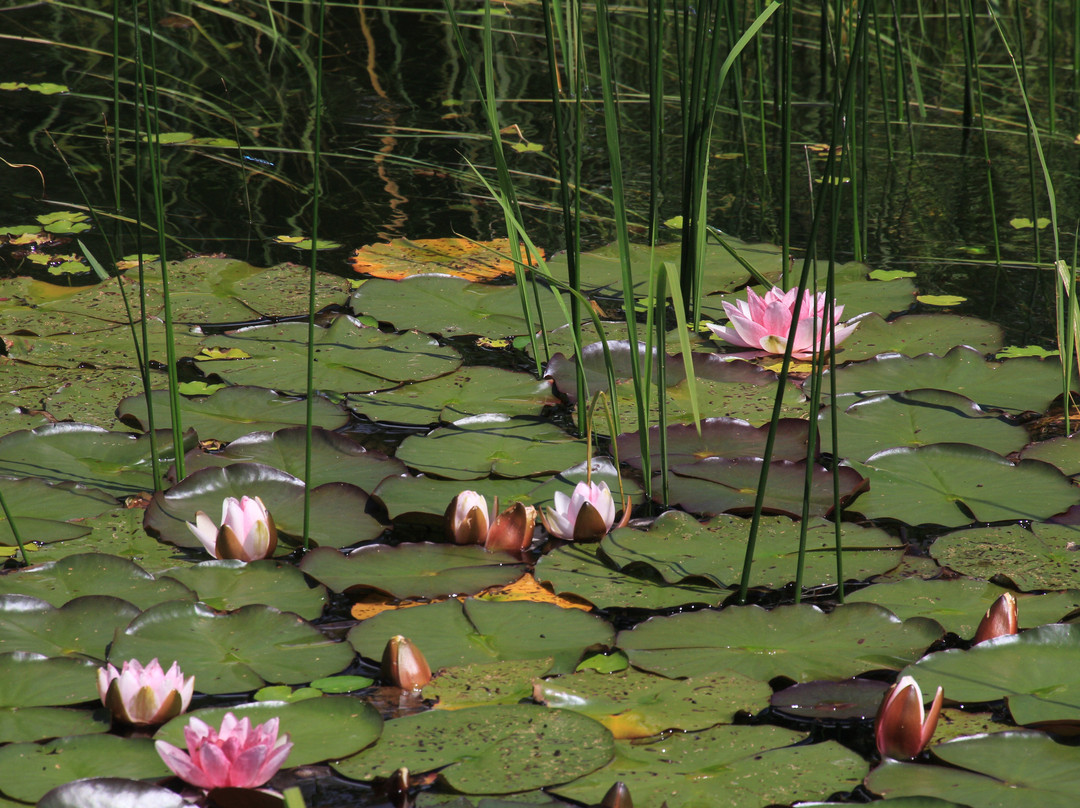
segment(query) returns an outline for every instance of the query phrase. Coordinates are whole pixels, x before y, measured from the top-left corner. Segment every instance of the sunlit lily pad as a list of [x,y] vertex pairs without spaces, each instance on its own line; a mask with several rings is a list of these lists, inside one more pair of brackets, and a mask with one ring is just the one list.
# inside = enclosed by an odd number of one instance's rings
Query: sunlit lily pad
[[[669,502],[695,513],[710,515],[726,512],[747,513],[754,509],[763,461],[758,458],[717,458],[705,458],[695,463],[670,468]],[[779,513],[797,517],[802,515],[806,462],[777,461],[770,464],[763,508],[768,513]],[[825,516],[833,510],[833,473],[822,466],[814,464],[811,478],[809,513],[815,516]],[[848,466],[840,466],[838,470],[840,501],[844,504],[865,487],[866,482],[859,472]],[[653,480],[653,499],[659,501],[663,495],[663,478],[658,474]]]
[[[24,543],[31,541],[44,543],[61,542],[86,536],[91,530],[84,524],[73,524],[71,520],[82,520],[99,514],[115,505],[115,498],[100,490],[66,482],[52,484],[37,478],[12,479],[0,476],[0,489],[7,509]],[[0,545],[11,546],[17,544],[11,524],[0,510]],[[0,592],[6,591],[0,581]]]
[[[888,608],[904,620],[915,615],[937,620],[946,630],[965,638],[973,637],[981,619],[992,603],[1008,590],[988,582],[968,579],[942,580],[909,579],[887,583],[877,583],[849,594],[846,602],[871,602]],[[1080,590],[1074,589],[1064,592],[1055,592],[1038,595],[1017,595],[1019,625],[1023,629],[1057,621],[1080,606]],[[965,538],[957,543],[957,556],[971,552],[977,555],[976,539],[961,531]],[[988,528],[987,533],[1008,529]]]
[[552,662],[551,658],[540,658],[489,663],[480,663],[444,668],[423,689],[423,698],[436,700],[436,707],[443,709],[457,709],[488,704],[516,704],[532,697],[534,680],[542,676],[550,669]]
[[516,659],[553,658],[550,673],[570,673],[587,650],[610,646],[614,636],[611,627],[600,618],[576,609],[563,609],[551,604],[522,602],[488,602],[471,598],[461,602],[454,600],[383,613],[364,621],[349,631],[348,639],[360,654],[370,659],[380,660],[387,641],[394,635],[404,635],[413,641],[425,655],[433,671],[446,666]]
[[325,587],[310,585],[307,579],[294,565],[266,559],[246,563],[236,560],[214,560],[169,571],[158,579],[164,582],[176,581],[197,594],[199,600],[219,611],[235,610],[251,604],[271,604],[282,611],[292,612],[310,621],[319,617],[327,600]]
[[399,280],[416,275],[429,274],[451,275],[473,281],[493,280],[514,276],[514,262],[510,258],[510,243],[508,238],[482,242],[464,238],[416,239],[398,238],[389,242],[366,245],[356,251],[349,262],[354,271],[378,278]]
[[[406,469],[403,463],[378,452],[369,451],[346,435],[315,427],[312,432],[312,486],[316,487],[328,482],[346,482],[370,492],[385,478],[405,473]],[[186,469],[189,474],[201,468],[227,465],[238,462],[255,462],[275,467],[299,479],[304,479],[306,427],[289,427],[272,432],[254,432],[233,441],[219,453],[211,454],[200,451],[189,453],[186,459]]]
[[[516,286],[495,286],[479,283],[472,283],[460,278],[435,275],[419,275],[400,281],[375,279],[365,282],[353,295],[350,304],[355,313],[369,315],[383,322],[389,322],[397,329],[414,329],[447,337],[474,334],[502,337],[528,333],[529,329],[523,316],[520,296]],[[547,328],[557,327],[565,321],[550,292],[544,292],[541,297]]]
[[158,580],[133,562],[116,556],[97,553],[70,554],[61,561],[48,562],[0,577],[0,592],[7,594],[23,594],[42,599],[58,607],[77,597],[89,595],[109,595],[123,599],[142,609],[166,600],[179,599],[194,600],[194,593],[178,581],[165,579]]
[[377,544],[358,549],[346,556],[331,548],[320,548],[306,555],[300,566],[301,570],[338,592],[371,588],[397,598],[434,598],[453,595],[470,595],[492,586],[501,586],[519,577],[525,569],[514,557],[506,553],[491,553],[476,545],[463,546],[425,543],[405,543],[394,546]]
[[1028,529],[1015,525],[970,528],[941,536],[931,547],[930,553],[942,565],[976,578],[1007,577],[1020,590],[1080,588],[1080,560],[1075,552],[1080,542],[1080,529],[1074,526],[1038,523]]
[[[306,423],[306,400],[280,395],[272,390],[258,387],[231,387],[219,390],[208,396],[190,398],[181,396],[182,421],[186,427],[194,428],[203,440],[212,438],[224,441],[231,441],[257,431],[271,431]],[[313,424],[326,429],[335,429],[346,424],[349,420],[347,411],[322,397],[316,397],[313,403]],[[147,422],[146,397],[140,394],[121,401],[117,409],[118,418],[144,429]],[[168,391],[155,389],[151,394],[156,425],[169,423],[170,416]]]
[[529,374],[492,367],[477,366],[460,369],[453,374],[371,395],[349,396],[348,403],[350,409],[375,421],[419,425],[440,422],[451,422],[467,416],[495,412],[505,415],[538,415],[543,407],[558,403],[551,390],[552,382],[546,379],[538,380]]
[[139,609],[126,601],[108,596],[85,596],[68,601],[63,607],[55,608],[46,601],[23,595],[0,595],[0,654],[15,651],[38,653],[48,656],[81,656],[104,660],[107,646],[111,642],[115,631],[124,627],[139,614]]
[[694,676],[718,669],[729,669],[765,681],[781,674],[797,681],[843,678],[879,668],[896,669],[920,657],[927,647],[944,633],[936,622],[918,617],[903,621],[885,609],[869,604],[839,605],[828,615],[812,605],[796,604],[767,611],[755,606],[729,607],[720,612],[706,611],[651,618],[633,629],[619,633],[616,645],[627,653],[633,666],[672,677]]
[[1033,804],[1043,808],[1069,808],[1075,804],[1075,795],[1080,785],[1080,749],[1056,742],[1041,732],[1009,731],[961,738],[933,747],[934,756],[951,765],[942,766],[886,761],[872,772],[865,782],[870,790],[889,797],[946,795],[962,804],[975,808],[1030,808]]
[[186,804],[182,796],[171,790],[145,782],[121,778],[83,778],[59,786],[49,791],[38,803],[38,808],[183,808]]
[[[124,425],[118,423],[115,412],[116,402],[124,397],[139,393],[143,386],[137,374],[126,368],[116,369],[39,367],[31,364],[16,362],[0,357],[0,373],[4,377],[8,400],[13,409],[3,414],[3,433],[19,429],[29,429],[61,421],[74,421],[108,429],[125,430]],[[32,418],[37,419],[31,423],[19,422]]]
[[555,794],[593,805],[598,804],[613,782],[624,781],[637,805],[658,806],[665,801],[670,808],[693,808],[722,805],[726,808],[759,808],[764,805],[787,804],[797,799],[824,798],[834,793],[853,789],[867,772],[868,765],[863,758],[832,740],[810,745],[798,743],[806,736],[774,726],[722,726],[691,733],[676,733],[648,744],[628,741],[616,741],[616,757],[609,765],[579,780],[553,789]]
[[452,789],[473,794],[504,794],[563,783],[598,769],[612,758],[612,737],[602,725],[578,713],[525,704],[477,707],[451,711],[436,710],[388,721],[377,744],[351,758],[331,762],[337,773],[359,780],[387,777],[403,765],[415,774],[437,769]]
[[[1022,449],[1030,439],[1024,427],[1010,423],[995,413],[985,411],[969,399],[957,394],[939,390],[915,390],[909,392],[885,394],[857,401],[836,413],[839,456],[862,461],[881,450],[894,447],[914,447],[937,443],[963,443],[975,445],[1003,455]],[[820,444],[831,451],[832,441],[832,412],[826,407],[819,416]]]
[[543,555],[537,563],[535,573],[538,580],[549,585],[558,596],[571,595],[585,600],[602,609],[617,608],[667,609],[690,604],[717,605],[729,595],[729,591],[700,583],[666,584],[657,576],[653,579],[612,568],[598,556],[598,544],[568,544]]
[[195,675],[198,691],[213,694],[251,691],[268,682],[296,684],[339,672],[352,661],[354,654],[347,644],[331,641],[300,617],[263,605],[249,605],[234,612],[217,613],[205,605],[171,601],[151,608],[118,632],[109,653],[109,661],[118,666],[125,660],[176,659],[186,675]]
[[275,717],[280,718],[279,733],[288,733],[293,746],[285,765],[291,767],[316,764],[329,759],[353,754],[372,743],[379,736],[383,723],[378,711],[365,702],[346,696],[331,697],[327,696],[288,703],[279,701],[262,702],[200,709],[176,717],[160,728],[154,735],[155,740],[163,740],[185,749],[183,729],[193,715],[215,727],[219,727],[226,712],[232,712],[239,720],[247,716],[254,726]]
[[[734,585],[740,581],[750,521],[740,517],[721,515],[702,523],[679,511],[664,512],[646,531],[629,528],[616,529],[601,540],[601,550],[608,559],[625,571],[640,563],[654,569],[668,583],[690,582],[694,578],[706,579],[721,587]],[[784,517],[763,517],[759,527],[751,580],[751,586],[781,587],[796,579],[800,526]],[[864,579],[898,565],[905,548],[882,530],[843,524],[841,528],[845,579]],[[807,527],[804,585],[811,586],[836,583],[835,524],[815,518]]]
[[843,351],[838,353],[838,360],[849,361],[868,359],[881,354],[893,352],[909,356],[916,356],[927,353],[945,354],[955,346],[964,345],[975,349],[982,353],[993,353],[1003,346],[1003,332],[1000,326],[977,318],[942,314],[905,315],[887,323],[879,314],[870,314],[859,318],[859,326],[842,344]]
[[1059,470],[1048,464],[1032,460],[1012,462],[989,450],[969,445],[948,443],[883,450],[869,457],[865,463],[851,462],[852,467],[869,479],[871,488],[855,500],[849,507],[867,518],[891,518],[916,524],[934,524],[956,528],[970,523],[1025,519],[1041,520],[1066,510],[1080,499],[1075,487]]
[[[741,419],[722,417],[704,419],[700,424],[700,433],[693,424],[674,424],[667,427],[665,444],[669,466],[682,466],[711,457],[762,457],[769,430],[767,425],[754,427]],[[808,423],[803,419],[782,418],[778,421],[772,459],[796,461],[807,457]],[[639,431],[619,435],[617,440],[620,461],[642,469]],[[652,469],[660,469],[659,426],[649,428],[650,461]]]
[[[431,337],[413,332],[391,334],[363,325],[353,318],[344,316],[335,319],[329,328],[317,328],[315,334],[314,386],[316,390],[339,393],[387,390],[404,381],[419,381],[452,372],[461,364],[460,355],[453,348],[441,345]],[[240,348],[250,358],[196,361],[204,373],[216,373],[232,384],[262,386],[285,392],[301,393],[307,389],[307,323],[281,323],[246,328],[207,338],[203,346],[224,349]]]
[[111,776],[138,779],[155,779],[169,776],[169,771],[156,752],[153,742],[148,739],[126,738],[105,734],[64,737],[41,744],[28,743],[12,744],[0,748],[0,777],[4,793],[17,799],[34,803],[54,787],[82,778]]
[[503,477],[524,477],[560,471],[584,460],[586,453],[585,442],[568,434],[550,422],[527,418],[488,414],[464,418],[423,436],[410,436],[403,441],[396,454],[399,459],[417,471],[457,480],[473,480],[493,474]]
[[73,735],[91,735],[109,732],[112,724],[111,714],[104,708],[92,710],[51,707],[22,707],[18,708],[0,708],[0,744],[32,742]]
[[[253,463],[240,463],[222,468],[209,468],[196,472],[164,493],[157,492],[146,512],[145,527],[163,540],[181,547],[198,548],[202,546],[186,525],[194,520],[197,511],[202,510],[216,522],[220,519],[222,503],[226,497],[259,496],[271,513],[279,532],[279,540],[298,542],[303,532],[304,483],[291,475],[271,467]],[[382,531],[384,526],[366,513],[368,497],[361,489],[346,483],[327,483],[310,491],[310,539],[319,545],[343,547],[375,539]]]
[[721,723],[730,723],[738,712],[755,714],[766,706],[771,691],[767,684],[735,673],[713,672],[674,682],[665,678],[631,669],[619,673],[607,674],[588,671],[537,681],[533,697],[550,707],[570,709],[588,715],[604,724],[616,738],[644,738],[670,729],[699,730]]
[[0,708],[23,708],[72,705],[97,699],[96,677],[97,663],[85,659],[47,656],[42,654],[17,651],[0,654],[0,681],[5,682],[0,697]]
[[[965,396],[984,408],[996,408],[1005,410],[1042,412],[1061,391],[1061,366],[1057,359],[1018,358],[1001,362],[986,362],[980,351],[956,346],[943,357],[928,353],[912,358],[896,354],[886,354],[872,360],[841,367],[836,372],[836,387],[838,396],[857,396],[863,398],[884,393],[931,388],[949,391]],[[826,379],[822,390],[829,391],[831,383]],[[1073,389],[1079,388],[1074,378]]]
[[[149,435],[137,436],[77,423],[59,423],[32,430],[11,433],[0,438],[0,473],[20,477],[38,477],[53,482],[69,481],[101,489],[118,496],[125,496],[155,489],[151,467]],[[173,459],[171,430],[159,429],[156,436],[158,455],[165,468]],[[196,437],[190,431],[185,437],[185,450],[192,448]]]
[[1068,436],[1058,437],[1032,444],[1023,449],[1020,454],[1021,459],[1034,459],[1049,463],[1060,469],[1063,473],[1075,478],[1080,472],[1080,437],[1074,434]]

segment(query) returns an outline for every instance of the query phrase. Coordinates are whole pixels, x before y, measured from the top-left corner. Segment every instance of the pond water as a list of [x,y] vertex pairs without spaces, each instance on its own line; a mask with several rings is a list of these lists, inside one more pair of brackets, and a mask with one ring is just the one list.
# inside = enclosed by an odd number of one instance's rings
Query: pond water
[[[88,772],[159,782],[168,775],[147,737],[115,727],[95,704],[94,672],[104,662],[177,658],[197,683],[192,709],[216,726],[226,709],[281,723],[296,745],[276,787],[300,786],[310,806],[387,805],[386,782],[401,765],[412,770],[418,806],[596,805],[615,779],[629,782],[637,805],[760,805],[889,795],[919,808],[946,794],[966,805],[1071,805],[1079,781],[1046,787],[1041,761],[1077,773],[1076,747],[1058,741],[1080,725],[1078,529],[1077,450],[1046,423],[1062,384],[1056,359],[994,357],[1007,346],[1055,347],[1051,232],[1029,224],[1049,215],[1007,49],[985,16],[965,40],[962,9],[899,5],[905,46],[893,54],[887,17],[858,90],[865,97],[839,215],[837,296],[849,315],[868,313],[837,354],[835,450],[831,417],[807,471],[810,407],[797,383],[778,381],[775,362],[717,361],[731,347],[697,334],[689,367],[674,357],[666,364],[670,420],[690,421],[692,383],[707,424],[701,435],[677,423],[665,433],[672,470],[665,480],[640,446],[626,344],[612,349],[619,428],[595,420],[599,450],[618,449],[621,466],[589,454],[575,427],[576,368],[566,330],[548,333],[552,357],[538,380],[515,289],[432,276],[349,285],[353,252],[386,239],[499,238],[503,217],[468,166],[494,176],[484,118],[441,4],[327,4],[319,237],[341,245],[320,254],[317,401],[311,474],[314,550],[303,549],[303,402],[291,395],[306,389],[306,288],[305,254],[273,239],[312,233],[314,4],[184,0],[149,13],[158,48],[163,185],[181,379],[184,387],[185,465],[155,494],[147,426],[169,423],[160,362],[146,401],[116,287],[77,270],[83,243],[97,258],[158,249],[129,226],[144,179],[135,168],[132,69],[121,70],[120,170],[112,184],[111,2],[34,3],[2,11],[0,95],[7,122],[0,169],[1,355],[0,490],[12,516],[0,522],[10,557],[0,578],[0,680],[18,684],[0,693],[0,808],[29,805]],[[772,89],[775,56],[767,49],[743,65],[737,95],[723,95],[712,148],[710,220],[761,273],[778,278],[782,182]],[[536,4],[495,6],[500,123],[532,237],[564,272],[545,53]],[[1026,88],[1055,186],[1064,256],[1077,215],[1075,8],[1002,5],[1003,26],[1025,61]],[[635,521],[593,542],[560,542],[539,528],[532,552],[489,551],[446,541],[443,510],[462,489],[551,509],[587,475],[633,497]],[[818,4],[795,12],[791,246],[804,249],[831,125]],[[638,237],[649,186],[641,8],[613,11],[628,197]],[[609,312],[613,233],[598,80],[591,76],[585,102],[583,245],[588,288]],[[939,683],[949,698],[931,750],[914,762],[880,761],[871,726],[884,689],[900,673],[915,676],[928,700]],[[211,561],[187,524],[244,494],[267,502],[281,539],[273,560]],[[751,606],[734,605],[768,420],[779,389],[783,411],[749,589]],[[410,637],[440,674],[418,697],[388,686],[377,664],[393,635]],[[706,314],[718,321],[752,278],[725,251],[709,245]],[[984,611],[1007,591],[1017,596],[1021,633],[969,647]],[[679,215],[677,103],[666,111],[661,218]],[[965,119],[964,42],[979,56],[982,118]],[[85,204],[106,214],[102,230],[39,217]],[[481,67],[478,7],[459,4],[472,68]],[[152,355],[162,356],[161,292],[149,282]],[[118,800],[171,799],[161,788],[111,785]],[[608,384],[596,344],[583,357],[591,389]],[[190,328],[255,319],[276,316],[260,329]],[[22,570],[11,522],[23,532],[33,569]],[[180,744],[183,716],[154,736]],[[158,437],[163,469],[176,455],[164,430]],[[801,515],[809,554],[795,573]],[[129,27],[118,40],[124,59],[135,53]],[[848,602],[837,606],[838,554]],[[79,790],[42,805],[79,805]],[[639,283],[649,268],[639,253],[631,270]],[[911,270],[915,277],[874,276],[870,270]],[[833,485],[845,516],[836,532]],[[797,573],[807,602],[793,604]]]

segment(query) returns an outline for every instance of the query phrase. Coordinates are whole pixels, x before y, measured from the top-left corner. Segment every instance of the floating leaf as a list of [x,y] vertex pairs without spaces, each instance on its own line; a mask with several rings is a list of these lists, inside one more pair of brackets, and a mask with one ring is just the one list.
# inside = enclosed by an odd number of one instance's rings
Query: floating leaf
[[205,605],[171,601],[149,609],[116,634],[109,655],[110,662],[118,666],[125,660],[176,659],[186,675],[195,675],[198,689],[209,694],[244,692],[254,690],[268,682],[295,684],[339,672],[351,662],[354,655],[348,645],[330,640],[300,617],[263,605],[250,605],[233,612],[217,613]]
[[46,601],[23,595],[0,595],[0,654],[11,652],[39,653],[48,656],[88,657],[99,660],[106,659],[106,648],[112,640],[114,632],[127,626],[139,613],[139,609],[126,601],[108,596],[85,596],[68,601],[63,607],[55,608]]
[[97,699],[96,677],[97,663],[86,659],[59,657],[50,658],[44,654],[16,651],[0,654],[0,679],[5,683],[0,698],[0,708],[24,708],[73,705]]
[[503,585],[519,577],[525,568],[509,553],[492,553],[479,546],[462,546],[426,543],[405,543],[393,546],[379,544],[361,548],[345,556],[331,548],[320,548],[306,555],[300,566],[301,570],[338,592],[367,588],[384,592],[396,598],[434,598],[452,595],[471,595],[489,587]]
[[880,668],[897,668],[918,658],[944,632],[936,622],[917,617],[904,621],[882,608],[868,604],[839,605],[828,615],[812,605],[796,604],[767,611],[755,606],[729,607],[720,612],[704,611],[650,619],[618,635],[617,644],[637,667],[671,677],[694,676],[718,669],[732,670],[765,681],[781,674],[797,681],[842,678]]
[[197,594],[199,600],[219,611],[231,611],[248,605],[272,603],[277,609],[294,613],[306,619],[313,620],[321,616],[327,597],[325,587],[311,585],[298,568],[291,564],[265,559],[246,563],[238,560],[214,560],[172,570],[161,578],[162,582],[176,581]]
[[[41,479],[30,477],[22,479],[0,478],[0,489],[7,509],[25,542],[29,539],[43,543],[61,542],[84,537],[91,531],[85,524],[72,524],[70,520],[80,520],[98,515],[115,505],[115,499],[102,491],[67,482],[51,484]],[[0,510],[0,545],[17,545],[11,524]],[[4,579],[0,578],[0,592],[7,591],[3,584]]]
[[423,698],[436,700],[436,707],[442,709],[460,709],[466,707],[495,704],[516,704],[522,700],[532,698],[533,681],[548,671],[553,663],[551,658],[540,658],[454,666],[442,669],[423,690]]
[[1042,520],[1065,510],[1078,501],[1076,489],[1054,466],[1032,460],[1012,462],[989,450],[969,445],[947,443],[884,450],[868,458],[865,464],[852,461],[851,466],[870,480],[870,489],[855,500],[849,507],[868,518],[891,518],[910,522],[918,518],[918,523],[957,527],[973,522],[1026,519]]
[[79,779],[51,789],[37,804],[38,808],[185,808],[186,804],[182,796],[166,788],[130,779],[101,777]]
[[551,673],[570,673],[586,650],[611,645],[613,630],[602,619],[575,609],[562,609],[552,604],[523,602],[491,602],[470,598],[462,602],[453,600],[380,614],[361,623],[349,631],[348,639],[360,654],[371,659],[380,659],[387,641],[397,634],[409,637],[424,654],[433,670],[447,666],[517,659],[553,658]]
[[349,262],[355,271],[375,277],[396,280],[422,274],[450,275],[473,281],[496,280],[514,275],[514,262],[509,258],[510,246],[508,239],[479,242],[463,238],[444,238],[440,239],[395,239],[387,243],[368,245],[358,249]]
[[[718,417],[704,419],[699,425],[700,431],[692,424],[674,424],[667,427],[665,444],[669,466],[684,466],[711,457],[762,457],[770,430],[768,425],[754,427],[742,419]],[[780,418],[776,424],[772,459],[796,461],[807,457],[808,422],[800,419]],[[639,432],[620,434],[617,440],[619,460],[640,470],[642,466]],[[659,427],[650,427],[648,439],[651,448],[650,466],[654,469],[660,468]]]
[[608,762],[612,756],[612,737],[600,724],[578,713],[525,704],[486,706],[450,711],[434,710],[386,722],[381,738],[374,746],[349,759],[331,762],[335,772],[360,781],[389,776],[401,766],[415,774],[436,770],[452,789],[473,794],[501,794],[555,785],[587,774]]
[[66,556],[62,561],[47,562],[30,568],[0,577],[0,592],[7,594],[23,594],[42,599],[58,607],[77,597],[89,595],[109,595],[123,599],[143,609],[160,602],[175,599],[194,599],[194,593],[178,581],[166,579],[157,580],[132,561],[112,555],[97,553],[81,553]]
[[951,295],[933,295],[923,294],[916,297],[917,301],[926,305],[946,307],[956,306],[965,302],[969,299],[963,296]]

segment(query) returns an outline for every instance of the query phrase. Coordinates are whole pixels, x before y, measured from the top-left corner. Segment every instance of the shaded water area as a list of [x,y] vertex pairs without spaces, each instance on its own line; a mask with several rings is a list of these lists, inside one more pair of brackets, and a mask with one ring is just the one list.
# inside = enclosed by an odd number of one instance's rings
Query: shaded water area
[[[394,780],[409,767],[417,806],[596,805],[616,778],[630,782],[637,806],[761,805],[908,797],[906,806],[1070,804],[1080,780],[1042,793],[1040,762],[1080,773],[1073,734],[1080,725],[1080,580],[1076,449],[1054,420],[1062,373],[1053,359],[995,359],[1005,346],[1055,347],[1055,257],[1072,257],[1080,174],[1080,17],[1070,4],[1001,5],[1005,39],[969,2],[877,4],[874,12],[800,2],[793,16],[790,176],[782,176],[776,19],[744,55],[721,95],[710,152],[708,220],[772,281],[780,276],[783,197],[792,200],[788,242],[797,260],[808,246],[815,195],[837,183],[839,203],[818,232],[818,258],[834,258],[845,316],[868,313],[840,350],[815,450],[811,387],[777,377],[775,360],[719,362],[733,346],[695,334],[692,358],[667,361],[669,474],[641,447],[629,376],[637,351],[617,345],[612,362],[619,427],[596,418],[596,452],[617,450],[621,464],[593,456],[579,434],[575,359],[565,329],[550,332],[551,357],[535,358],[514,288],[432,277],[351,285],[355,250],[387,240],[504,237],[503,213],[475,173],[495,184],[487,122],[469,72],[483,73],[482,5],[455,3],[468,55],[462,58],[443,4],[328,3],[323,46],[321,131],[315,131],[317,5],[312,3],[193,0],[139,7],[140,52],[126,17],[114,37],[112,2],[28,3],[1,11],[0,278],[0,486],[41,567],[22,571],[8,519],[0,520],[7,561],[0,579],[0,681],[23,683],[12,696],[0,686],[0,808],[29,805],[111,755],[134,781],[168,778],[149,741],[94,710],[93,672],[103,661],[178,657],[197,682],[192,709],[213,724],[231,707],[260,722],[278,714],[297,746],[274,787],[298,786],[311,807],[404,805]],[[529,234],[562,273],[563,232],[541,5],[493,5],[499,126]],[[149,285],[154,396],[142,395],[118,297],[81,263],[158,252],[134,59],[149,60],[153,34],[164,217],[182,381],[185,436],[159,432],[159,450],[147,447],[148,424],[168,425],[158,287]],[[443,509],[470,487],[492,501],[555,508],[586,476],[632,497],[635,520],[589,542],[560,540],[551,515],[532,546],[485,550],[449,540]],[[592,10],[586,11],[582,228],[587,283],[613,340],[627,336],[612,289],[613,212]],[[633,3],[611,9],[631,240],[647,237],[650,173],[644,9]],[[877,704],[898,673],[916,676],[928,701],[941,683],[949,697],[931,752],[901,755],[872,731]],[[195,538],[196,512],[216,518],[225,495],[264,499],[281,535],[272,559],[216,561],[222,537]],[[682,194],[676,42],[667,47],[659,241],[677,241]],[[306,251],[287,240],[311,236],[318,197],[319,271],[314,464],[304,467]],[[873,18],[842,145],[834,142],[832,99],[857,10]],[[401,692],[377,663],[394,635],[409,635],[442,673],[418,695]],[[735,604],[773,401],[781,416],[748,602]],[[708,246],[706,315],[718,321],[753,279],[725,251]],[[984,611],[1007,594],[1019,601],[1019,634],[972,645]],[[168,470],[183,439],[186,472],[171,471],[155,495],[151,456]],[[583,358],[590,387],[607,387],[598,344]],[[314,550],[304,547],[303,478],[312,490]],[[1055,186],[1060,247],[1053,237],[1040,158]],[[1043,153],[1036,152],[1011,58],[1016,56]],[[725,4],[738,32],[750,22],[749,4]],[[696,405],[713,421],[700,436],[687,424]],[[93,224],[48,216],[91,206]],[[181,743],[182,716],[154,736]],[[797,573],[794,548],[804,538],[810,551]],[[226,326],[277,314],[259,329]],[[830,144],[844,162],[825,176]],[[317,189],[311,145],[323,147]],[[131,782],[112,793],[139,803]],[[121,59],[113,100],[113,52]]]

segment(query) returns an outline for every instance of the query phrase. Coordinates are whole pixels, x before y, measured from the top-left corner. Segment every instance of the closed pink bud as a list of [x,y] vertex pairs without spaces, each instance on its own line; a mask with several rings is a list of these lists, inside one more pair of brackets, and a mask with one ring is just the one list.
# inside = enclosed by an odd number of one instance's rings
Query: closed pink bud
[[917,682],[911,676],[904,676],[886,692],[878,712],[875,723],[875,738],[877,749],[882,756],[902,760],[912,759],[919,755],[932,738],[939,716],[943,700],[943,689],[939,687],[929,712],[924,711],[923,697]]
[[1017,601],[1011,593],[1003,593],[991,606],[985,614],[977,630],[972,644],[977,644],[1001,636],[1018,634],[1018,614]]
[[432,679],[430,667],[420,650],[410,640],[398,634],[390,639],[385,648],[382,660],[382,672],[385,679],[404,690],[419,691]]
[[535,527],[536,509],[518,502],[499,513],[489,530],[484,546],[488,552],[504,551],[519,557],[531,545]]
[[444,516],[447,535],[454,543],[463,545],[484,543],[488,533],[489,523],[489,513],[485,498],[473,490],[465,490],[456,495],[447,508]]

